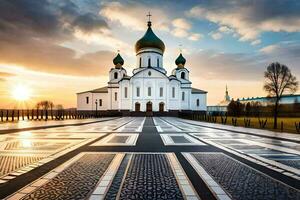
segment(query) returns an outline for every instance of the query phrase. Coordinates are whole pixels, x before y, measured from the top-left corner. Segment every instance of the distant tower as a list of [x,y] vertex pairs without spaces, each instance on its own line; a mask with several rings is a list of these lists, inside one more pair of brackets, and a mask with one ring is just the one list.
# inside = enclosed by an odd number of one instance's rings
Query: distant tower
[[225,97],[225,101],[230,101],[231,100],[229,95],[228,92],[227,83],[226,85]]

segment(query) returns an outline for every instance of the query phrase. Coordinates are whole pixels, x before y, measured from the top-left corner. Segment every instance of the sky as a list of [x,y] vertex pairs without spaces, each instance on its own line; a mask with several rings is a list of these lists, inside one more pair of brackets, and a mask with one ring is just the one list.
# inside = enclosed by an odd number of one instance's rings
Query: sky
[[[151,12],[152,27],[157,36],[165,43],[164,66],[169,75],[176,66],[175,61],[181,49],[187,61],[185,66],[190,72],[190,78],[194,87],[208,91],[208,105],[215,105],[224,98],[226,84],[231,98],[253,97],[266,95],[262,88],[264,81],[263,74],[268,64],[276,61],[288,66],[296,77],[300,80],[300,0],[233,0],[163,1],[152,0],[146,1],[66,0],[0,0],[0,108],[19,108],[25,106],[30,106],[41,100],[50,100],[57,104],[62,104],[65,108],[76,107],[76,93],[105,86],[108,80],[108,72],[113,66],[112,60],[119,49],[125,61],[124,67],[130,75],[136,66],[136,61],[134,47],[136,41],[144,35],[147,27],[147,13]],[[14,92],[24,88],[31,96],[24,104],[14,98]]]

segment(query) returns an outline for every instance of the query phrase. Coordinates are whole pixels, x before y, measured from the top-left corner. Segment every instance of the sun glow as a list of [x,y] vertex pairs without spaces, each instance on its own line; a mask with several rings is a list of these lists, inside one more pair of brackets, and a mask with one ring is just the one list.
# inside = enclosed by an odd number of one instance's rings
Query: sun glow
[[12,94],[13,98],[19,101],[25,101],[30,99],[31,95],[31,91],[27,86],[23,85],[17,85],[14,89],[13,87]]

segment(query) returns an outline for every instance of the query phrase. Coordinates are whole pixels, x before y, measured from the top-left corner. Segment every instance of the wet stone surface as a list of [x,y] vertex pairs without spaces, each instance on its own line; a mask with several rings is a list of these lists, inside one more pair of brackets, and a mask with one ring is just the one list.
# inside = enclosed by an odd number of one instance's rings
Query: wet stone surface
[[128,171],[121,190],[120,199],[124,200],[131,199],[142,199],[146,200],[159,199],[183,199],[182,195],[171,168],[165,155],[161,154],[144,154],[142,155],[133,155]]
[[298,169],[300,169],[300,160],[275,160],[275,161],[291,167]]
[[300,192],[295,189],[288,186],[256,171],[251,168],[244,165],[228,157],[223,154],[217,153],[212,153],[208,154],[193,154],[196,159],[213,178],[236,200],[240,199],[247,200],[254,199],[258,200],[273,199],[281,200],[294,199],[300,199]]
[[47,200],[51,199],[55,200],[59,199],[61,200],[66,199],[83,199],[87,198],[88,194],[92,191],[103,174],[108,167],[114,157],[114,154],[88,154],[81,157],[78,161],[74,162],[71,166],[64,170],[62,172],[45,184],[38,189],[23,198],[23,200],[36,199],[42,199]]
[[174,143],[192,143],[188,140],[183,136],[171,136],[172,139]]
[[129,136],[114,136],[110,141],[109,139],[108,143],[126,143],[127,140]]

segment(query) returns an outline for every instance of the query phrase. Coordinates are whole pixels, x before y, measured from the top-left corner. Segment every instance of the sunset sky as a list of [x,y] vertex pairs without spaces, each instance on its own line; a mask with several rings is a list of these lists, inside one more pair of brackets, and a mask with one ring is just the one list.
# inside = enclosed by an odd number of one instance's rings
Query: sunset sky
[[186,67],[190,70],[193,86],[208,91],[208,105],[214,105],[224,98],[225,86],[228,85],[230,97],[236,98],[267,95],[262,89],[263,81],[263,73],[269,63],[277,61],[287,65],[295,76],[300,80],[300,0],[261,0],[251,1],[237,0],[162,1],[122,1],[118,2],[94,0],[0,0],[0,108],[16,108],[21,105],[13,98],[13,92],[18,88],[25,88],[30,94],[27,104],[33,104],[40,100],[50,100],[57,104],[63,104],[65,108],[76,107],[76,93],[83,91],[105,86],[108,80],[108,70],[113,67],[112,60],[118,49],[125,61],[124,66],[129,74],[136,66],[134,44],[146,32],[147,12],[151,12],[153,29],[157,36],[161,38],[167,47],[164,55],[164,68],[170,73],[175,66],[174,62],[179,53],[179,45],[182,45],[183,54],[187,60]]

